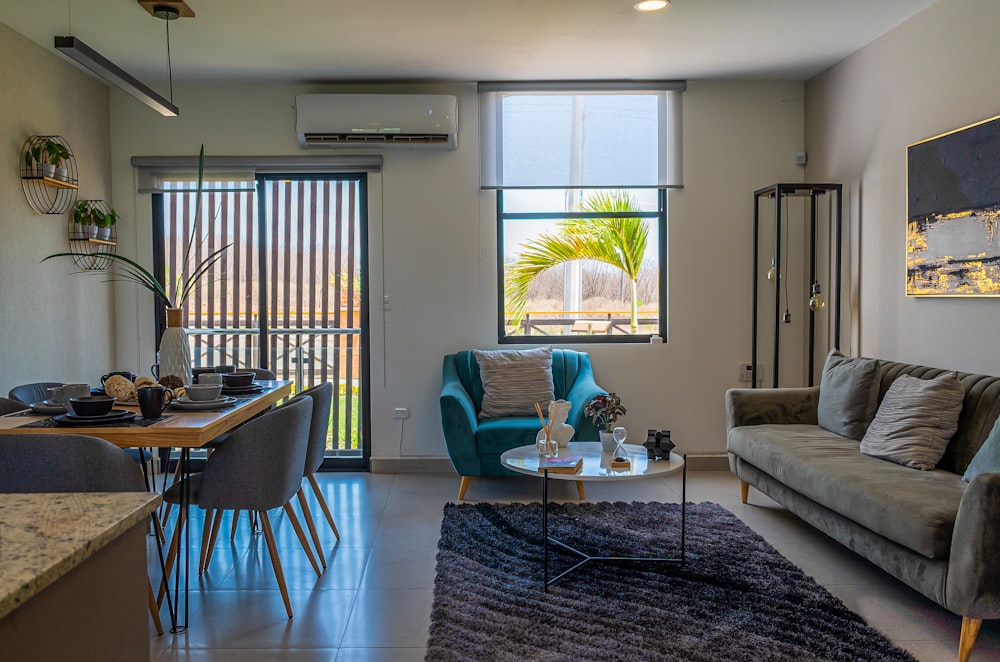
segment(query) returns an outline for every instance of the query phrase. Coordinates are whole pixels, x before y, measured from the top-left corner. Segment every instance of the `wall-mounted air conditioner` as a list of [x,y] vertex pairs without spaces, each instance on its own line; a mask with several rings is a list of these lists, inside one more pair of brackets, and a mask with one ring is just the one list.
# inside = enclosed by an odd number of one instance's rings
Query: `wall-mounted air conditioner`
[[457,97],[452,95],[385,94],[304,94],[296,96],[296,129],[299,145],[304,148],[371,147],[399,147],[455,149],[457,145]]

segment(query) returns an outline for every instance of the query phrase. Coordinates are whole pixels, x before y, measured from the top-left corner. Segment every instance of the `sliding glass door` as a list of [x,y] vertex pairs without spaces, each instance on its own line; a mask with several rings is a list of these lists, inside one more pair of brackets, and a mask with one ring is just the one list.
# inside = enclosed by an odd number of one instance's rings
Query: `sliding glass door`
[[195,366],[261,367],[271,370],[277,378],[294,380],[297,392],[327,381],[334,386],[327,464],[333,467],[354,468],[366,466],[369,453],[369,374],[366,175],[288,175],[259,175],[253,180],[205,180],[200,241],[194,244],[188,261],[184,255],[192,229],[195,195],[190,181],[163,182],[164,193],[153,195],[154,239],[160,273],[169,280],[219,247],[230,245],[223,259],[202,280],[204,284],[189,300],[183,311]]

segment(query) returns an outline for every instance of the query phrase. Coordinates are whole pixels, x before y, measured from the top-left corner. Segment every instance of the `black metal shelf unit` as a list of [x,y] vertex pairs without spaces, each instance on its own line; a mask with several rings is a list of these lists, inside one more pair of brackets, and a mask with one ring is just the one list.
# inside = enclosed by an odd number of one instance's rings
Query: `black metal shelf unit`
[[[757,366],[758,346],[759,270],[761,266],[759,252],[761,214],[760,203],[762,199],[774,199],[774,263],[776,267],[775,286],[780,285],[782,258],[782,199],[789,197],[809,197],[809,286],[816,281],[817,217],[817,201],[820,196],[835,195],[830,221],[834,226],[833,282],[828,287],[828,298],[833,309],[833,346],[840,347],[841,310],[842,250],[842,184],[777,183],[754,191],[753,264],[753,289],[752,304],[753,310],[752,333],[751,370],[752,385],[755,389],[758,384]],[[781,306],[781,296],[775,296],[773,341],[772,386],[779,387]],[[810,309],[808,316],[808,385],[813,386],[815,379],[814,351],[815,335],[815,311]]]

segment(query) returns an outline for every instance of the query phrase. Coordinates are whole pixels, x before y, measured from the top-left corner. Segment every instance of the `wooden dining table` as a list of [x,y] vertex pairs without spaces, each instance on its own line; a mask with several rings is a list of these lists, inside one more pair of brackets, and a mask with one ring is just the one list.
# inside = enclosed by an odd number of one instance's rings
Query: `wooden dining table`
[[[50,419],[49,415],[21,412],[0,416],[0,434],[77,434],[101,438],[122,448],[177,448],[181,451],[179,459],[181,476],[189,476],[190,451],[204,446],[221,435],[231,431],[243,423],[264,412],[291,393],[293,382],[285,380],[255,380],[265,388],[259,393],[236,395],[237,401],[233,406],[217,410],[193,411],[167,407],[160,420],[148,425],[118,424],[83,426],[79,425],[67,426],[46,424],[42,426],[26,427]],[[177,563],[172,601],[168,598],[172,632],[183,632],[188,627],[190,547],[189,540],[179,541],[188,552],[185,564]],[[189,489],[182,489],[178,519],[182,511],[186,513],[190,500]],[[139,412],[137,403],[116,403],[115,408]],[[183,586],[184,604],[183,620],[180,611],[181,586]],[[163,568],[162,550],[157,536],[158,550]],[[189,481],[184,481],[184,487],[189,487]]]
[[[292,382],[285,380],[256,380],[265,388],[261,393],[235,396],[238,402],[232,407],[209,411],[188,411],[169,407],[164,411],[162,420],[147,426],[129,425],[59,426],[45,427],[23,427],[52,417],[42,414],[26,415],[19,413],[0,416],[0,434],[78,434],[102,438],[122,448],[140,447],[145,448],[177,448],[186,449],[199,448],[221,435],[234,429],[243,423],[268,409],[282,399],[290,395]],[[127,403],[116,403],[115,408],[139,412],[138,404]]]

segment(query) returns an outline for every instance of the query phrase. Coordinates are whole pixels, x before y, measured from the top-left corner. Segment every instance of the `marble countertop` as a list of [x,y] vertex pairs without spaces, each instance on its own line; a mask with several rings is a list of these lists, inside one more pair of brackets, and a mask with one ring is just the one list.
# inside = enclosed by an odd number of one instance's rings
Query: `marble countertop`
[[0,618],[2,618],[74,568],[129,529],[147,518],[160,502],[160,495],[148,493],[63,493],[59,494],[0,494]]

